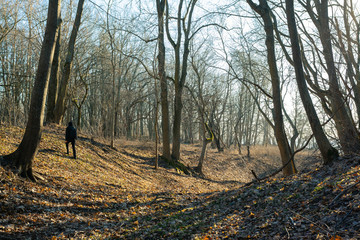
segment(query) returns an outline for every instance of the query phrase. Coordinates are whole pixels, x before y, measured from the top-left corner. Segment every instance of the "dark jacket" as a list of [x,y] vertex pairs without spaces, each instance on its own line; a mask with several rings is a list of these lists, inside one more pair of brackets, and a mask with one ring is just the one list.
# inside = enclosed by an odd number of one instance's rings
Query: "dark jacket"
[[66,129],[66,137],[65,135],[66,141],[70,142],[75,141],[76,138],[77,140],[77,132],[75,128],[72,123],[73,122],[69,122],[68,127]]

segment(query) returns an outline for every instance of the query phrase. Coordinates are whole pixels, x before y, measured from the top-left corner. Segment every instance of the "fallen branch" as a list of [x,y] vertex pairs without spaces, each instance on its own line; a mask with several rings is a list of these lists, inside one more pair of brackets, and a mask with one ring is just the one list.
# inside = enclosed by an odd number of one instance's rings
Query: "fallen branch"
[[327,233],[328,235],[332,235],[330,233],[332,230],[327,224],[323,223],[328,229],[326,229],[317,222],[314,221],[302,215],[297,212],[294,211],[288,208],[286,208],[287,210],[296,215],[299,217],[300,217],[306,220],[311,223],[315,226],[316,226],[320,229]]
[[260,180],[257,176],[255,172],[253,171],[255,170],[251,170],[251,172],[257,181],[259,182]]
[[256,180],[257,181],[253,181],[246,184],[243,186],[248,186],[256,182],[260,182],[264,180],[272,177],[276,175],[282,171],[290,162],[292,162],[296,154],[306,148],[306,147],[309,143],[313,136],[313,133],[310,137],[302,147],[297,150],[293,152],[289,160],[280,168],[271,174],[267,176],[260,178],[258,178],[254,170],[251,170],[251,172],[254,176]]

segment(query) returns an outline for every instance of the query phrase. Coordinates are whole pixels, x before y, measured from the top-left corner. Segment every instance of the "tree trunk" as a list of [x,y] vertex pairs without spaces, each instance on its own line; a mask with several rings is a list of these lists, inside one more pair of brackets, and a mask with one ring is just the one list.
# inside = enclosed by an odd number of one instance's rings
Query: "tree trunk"
[[160,80],[161,96],[162,125],[163,143],[163,157],[169,160],[171,159],[170,152],[170,128],[169,113],[168,94],[168,90],[166,77],[165,66],[165,54],[164,31],[164,18],[165,4],[166,0],[157,0],[156,3],[157,3],[158,25],[158,47],[159,51],[158,58],[158,72]]
[[[174,49],[175,55],[175,75],[174,79],[175,89],[174,112],[173,133],[172,159],[176,161],[180,160],[180,141],[182,109],[182,94],[187,74],[187,68],[189,52],[190,33],[192,20],[192,16],[195,5],[198,0],[192,0],[188,7],[185,17],[182,16],[182,7],[185,0],[180,0],[178,5],[177,26],[177,39],[176,43],[171,37],[169,28],[168,23],[170,17],[168,11],[168,6],[166,1],[166,13],[167,17],[166,22],[166,30],[168,38],[171,44]],[[180,47],[183,42],[182,60],[180,58],[181,54]],[[182,32],[184,32],[184,37],[182,40]]]
[[54,56],[51,69],[51,73],[49,82],[49,86],[47,103],[47,107],[46,122],[53,122],[55,121],[55,117],[54,113],[56,104],[58,91],[59,87],[59,83],[60,59],[61,36],[61,24],[58,28],[57,35],[55,50]]
[[[338,41],[338,46],[343,56],[347,66],[347,74],[352,88],[353,94],[353,98],[356,108],[358,118],[360,118],[360,99],[359,78],[360,77],[358,69],[360,65],[356,62],[353,52],[354,54],[353,46],[352,48],[353,41],[359,45],[360,45],[360,42],[355,39],[352,39],[351,25],[348,14],[353,15],[353,6],[351,1],[349,7],[348,2],[349,1],[345,0],[343,8],[344,14],[345,41],[347,41],[347,50],[344,42],[343,34],[341,30],[337,19],[335,17],[335,27],[337,31]],[[354,20],[355,24],[360,24],[355,20],[356,16]],[[356,34],[358,38],[359,34]],[[360,124],[360,121],[357,122]]]
[[[109,15],[109,11],[111,7],[111,1],[108,2],[106,21],[107,33],[109,36],[110,43],[111,57],[111,75],[112,79],[111,96],[111,103],[109,115],[109,121],[108,125],[111,127],[109,127],[110,139],[110,144],[111,148],[114,148],[115,128],[115,121],[116,117],[115,116],[116,113],[115,92],[116,68],[116,64],[115,43],[114,36],[111,32],[110,28]],[[129,135],[131,135],[130,129],[131,131],[131,129],[129,121],[128,120],[127,137],[128,139]]]
[[182,109],[182,88],[180,91],[179,87],[175,87],[175,97],[174,110],[173,131],[173,139],[172,154],[171,156],[173,160],[178,161],[180,158],[181,133],[181,131]]
[[319,12],[319,29],[320,39],[322,43],[323,47],[325,60],[327,65],[327,70],[329,77],[329,82],[331,94],[330,98],[331,100],[331,105],[335,123],[341,146],[345,154],[358,153],[360,152],[360,145],[359,136],[346,110],[345,103],[342,96],[338,82],[337,77],[332,48],[330,31],[329,27],[328,10],[328,6],[327,1],[323,1],[320,5]]
[[33,159],[37,152],[41,137],[44,115],[45,104],[47,93],[52,62],[54,54],[57,30],[60,23],[60,8],[61,0],[49,0],[47,23],[46,26],[44,39],[40,53],[40,57],[31,99],[29,115],[27,124],[23,138],[17,150],[14,152],[4,157],[5,161],[13,165],[18,171],[21,176],[28,178],[33,181],[37,181],[33,175],[32,168]]
[[334,61],[331,39],[332,39],[329,25],[328,6],[328,1],[326,0],[319,2],[319,0],[314,0],[315,5],[317,12],[317,17],[313,10],[313,9],[308,0],[306,7],[313,21],[319,32],[321,44],[323,48],[323,52],[327,68],[327,72],[329,77],[329,96],[332,113],[340,143],[342,149],[345,154],[360,153],[360,142],[359,135],[347,110],[340,88],[337,77],[336,69]]
[[65,112],[66,99],[68,83],[70,79],[72,65],[73,57],[74,57],[75,45],[77,34],[80,26],[84,0],[79,0],[75,19],[68,46],[68,50],[67,55],[65,61],[61,84],[54,112],[55,118],[55,123],[59,124],[62,123]]
[[329,164],[338,158],[339,155],[337,150],[332,147],[323,130],[315,109],[312,102],[311,97],[308,90],[304,74],[302,62],[300,57],[294,57],[295,56],[301,56],[300,50],[300,46],[298,40],[298,36],[295,19],[294,12],[294,4],[293,0],[286,0],[286,9],[288,25],[290,36],[292,49],[294,65],[299,93],[301,98],[311,127],[319,148],[322,156],[324,160],[324,164]]
[[201,156],[200,154],[198,165],[197,164],[196,170],[199,174],[204,175],[203,170],[203,165],[205,158],[206,150],[208,142],[209,143],[206,138],[205,134],[204,132],[203,143],[201,152]]
[[[158,110],[159,106],[158,93],[158,89],[157,82],[155,79],[155,104],[154,108],[155,112],[154,130],[155,134],[155,166],[154,166],[156,170],[159,168],[159,164],[158,143],[159,138],[158,131]],[[150,138],[151,140],[151,136],[150,134]]]
[[[273,25],[270,13],[270,9],[268,5],[266,0],[260,0],[258,5],[254,4],[251,0],[246,0],[249,4],[262,18],[264,22],[264,27],[266,34],[266,42],[265,42],[267,49],[267,59],[270,70],[271,79],[272,83],[272,93],[274,110],[273,119],[274,117],[275,126],[274,130],[276,139],[280,153],[283,166],[290,160],[291,156],[291,152],[289,144],[285,133],[284,126],[282,111],[281,98],[280,83],[276,61],[276,56],[274,46],[275,46],[274,39],[274,32]],[[283,175],[288,176],[296,172],[294,161],[293,159],[283,170]]]

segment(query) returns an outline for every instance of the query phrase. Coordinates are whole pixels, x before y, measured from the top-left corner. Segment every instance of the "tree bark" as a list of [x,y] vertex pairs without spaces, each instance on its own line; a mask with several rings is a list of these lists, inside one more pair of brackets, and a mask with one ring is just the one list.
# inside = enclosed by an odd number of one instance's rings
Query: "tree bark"
[[[290,160],[291,156],[291,152],[289,144],[285,133],[284,126],[282,111],[281,99],[280,82],[276,61],[276,56],[274,46],[275,46],[274,39],[274,30],[271,16],[269,7],[266,0],[260,0],[258,5],[254,4],[254,2],[250,0],[247,0],[248,3],[254,11],[256,11],[262,18],[264,22],[264,27],[266,35],[266,40],[265,42],[267,50],[267,59],[270,71],[272,86],[272,92],[273,100],[274,112],[273,116],[275,124],[274,130],[283,165],[284,165]],[[286,177],[296,172],[295,165],[293,160],[283,169],[283,173]]]
[[209,142],[206,137],[206,131],[204,126],[202,127],[203,137],[203,143],[201,153],[198,162],[198,166],[197,164],[196,170],[199,174],[204,175],[203,170],[203,166],[205,158],[206,151],[207,145]]
[[64,67],[61,84],[54,112],[55,116],[55,123],[59,124],[62,123],[65,112],[66,98],[67,93],[68,83],[70,79],[72,64],[74,55],[76,38],[80,25],[81,21],[81,17],[83,9],[84,0],[79,0],[75,19],[68,46],[68,50],[64,65]]
[[[175,55],[175,75],[174,79],[175,89],[174,112],[173,133],[173,141],[172,152],[171,156],[174,161],[178,161],[180,158],[181,123],[182,115],[182,94],[187,74],[187,65],[189,53],[190,32],[191,28],[193,11],[197,0],[192,0],[189,4],[189,8],[185,17],[182,16],[182,8],[184,1],[180,0],[178,5],[177,26],[177,41],[175,42],[171,37],[168,23],[170,17],[168,13],[168,6],[166,1],[166,30],[168,38],[171,44],[174,49]],[[182,60],[181,55],[180,47],[182,43],[183,45]],[[184,37],[182,40],[182,30],[184,33]]]
[[[111,109],[109,112],[109,121],[108,125],[110,126],[109,130],[110,138],[110,144],[111,148],[114,148],[115,128],[116,110],[115,95],[115,91],[116,69],[116,62],[115,45],[115,41],[114,36],[111,32],[110,28],[109,13],[111,6],[111,0],[110,2],[109,0],[107,9],[106,22],[107,32],[109,36],[111,53],[111,70],[112,68],[111,75],[112,79],[111,98]],[[127,121],[127,138],[128,140],[131,136],[131,124],[129,119],[130,117],[127,113],[126,117]]]
[[47,103],[47,107],[46,122],[53,122],[55,121],[55,117],[54,113],[56,104],[58,91],[59,87],[59,83],[60,59],[61,36],[61,24],[58,28],[56,42],[55,51],[51,69],[51,73],[50,77],[48,95]]
[[169,114],[168,93],[168,89],[165,68],[165,58],[166,58],[165,54],[164,31],[164,20],[165,4],[166,0],[157,0],[156,3],[157,3],[158,25],[158,51],[159,49],[158,58],[158,73],[160,81],[161,95],[161,99],[162,123],[163,145],[163,151],[162,153],[164,158],[170,160],[171,156],[170,155],[170,127]]
[[328,1],[326,0],[318,1],[320,0],[314,0],[315,8],[317,11],[317,16],[314,12],[309,0],[306,7],[312,20],[319,31],[320,39],[323,48],[323,52],[327,68],[326,70],[329,77],[329,90],[330,94],[328,95],[335,125],[342,150],[345,154],[360,153],[360,142],[359,135],[347,110],[345,102],[342,95],[338,81],[334,59],[331,40],[332,39],[329,25],[328,6]]
[[37,181],[33,175],[32,166],[34,156],[36,155],[41,138],[43,122],[44,118],[45,104],[47,93],[52,62],[54,54],[56,34],[60,21],[60,8],[61,0],[49,0],[48,13],[47,21],[44,38],[40,54],[40,57],[31,99],[29,114],[24,136],[19,146],[16,151],[4,157],[6,165],[8,163],[14,166],[18,171],[20,175],[33,181]]
[[[360,64],[359,66],[360,61],[354,58],[354,50],[352,44],[355,43],[355,50],[356,48],[356,44],[359,48],[360,44],[359,39],[359,35],[360,25],[354,14],[354,6],[350,0],[350,6],[347,0],[344,0],[344,7],[343,5],[344,17],[345,39],[343,38],[344,33],[340,30],[340,25],[335,17],[335,27],[337,31],[337,35],[339,40],[338,42],[338,46],[343,56],[347,66],[347,74],[352,88],[353,94],[353,98],[356,108],[358,118],[360,118],[360,90],[359,86],[360,74],[359,70]],[[352,22],[354,26],[358,30],[354,32],[357,39],[353,39],[352,36],[353,32],[351,32]],[[349,22],[349,13],[353,17]],[[344,40],[346,41],[347,45],[347,50],[345,46]],[[360,121],[358,121],[358,128],[360,125]],[[360,55],[358,51],[358,58]]]
[[332,147],[324,132],[314,107],[307,87],[302,64],[301,58],[295,56],[301,56],[300,48],[296,26],[294,11],[294,0],[286,0],[286,7],[287,19],[291,42],[294,65],[299,93],[303,103],[308,119],[322,156],[324,160],[324,164],[329,164],[338,158],[339,155],[337,150]]

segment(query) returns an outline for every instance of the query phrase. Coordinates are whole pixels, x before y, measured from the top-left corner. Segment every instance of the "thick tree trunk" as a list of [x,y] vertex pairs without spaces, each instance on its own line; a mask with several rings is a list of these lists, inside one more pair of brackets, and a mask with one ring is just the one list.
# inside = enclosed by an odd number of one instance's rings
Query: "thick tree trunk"
[[23,138],[17,150],[9,155],[3,157],[18,170],[20,175],[34,181],[36,180],[33,175],[32,168],[33,159],[37,152],[41,137],[44,115],[45,104],[52,62],[54,54],[57,28],[60,23],[60,8],[61,0],[49,0],[47,23],[46,26],[44,39],[41,50],[40,57],[31,99],[29,115],[27,124]]
[[54,112],[55,118],[55,123],[59,124],[62,123],[65,112],[66,106],[66,97],[67,93],[68,83],[70,79],[72,65],[73,57],[74,57],[75,45],[77,35],[80,25],[81,21],[81,17],[83,9],[84,0],[79,0],[78,4],[77,11],[70,38],[67,50],[68,50],[64,65],[64,69],[62,77],[62,79],[58,96]]
[[324,160],[324,164],[329,164],[338,158],[339,155],[337,150],[332,147],[323,130],[315,109],[312,102],[306,83],[305,77],[304,75],[302,62],[300,57],[301,55],[294,13],[294,4],[293,0],[286,0],[287,19],[291,42],[293,57],[294,65],[296,76],[297,83],[300,95],[311,127],[319,148],[322,156]]
[[214,118],[215,120],[214,112],[213,112],[210,119],[209,120],[209,127],[212,131],[214,136],[213,135],[214,139],[213,144],[215,144],[216,148],[217,148],[218,152],[223,152],[224,150],[224,148],[221,143],[220,130],[218,126],[215,123]]

